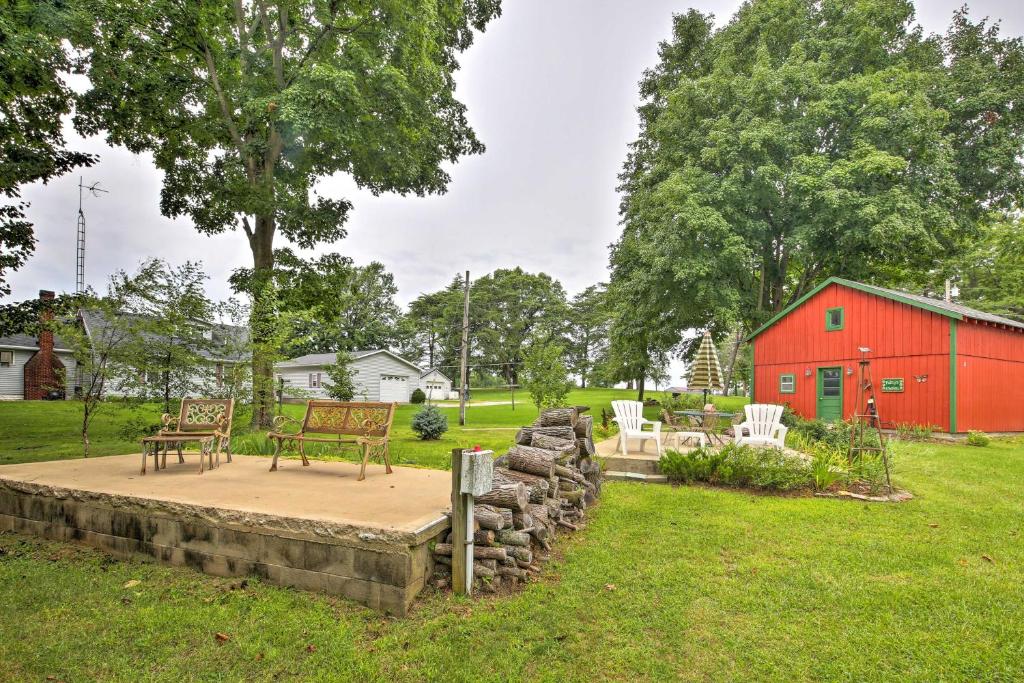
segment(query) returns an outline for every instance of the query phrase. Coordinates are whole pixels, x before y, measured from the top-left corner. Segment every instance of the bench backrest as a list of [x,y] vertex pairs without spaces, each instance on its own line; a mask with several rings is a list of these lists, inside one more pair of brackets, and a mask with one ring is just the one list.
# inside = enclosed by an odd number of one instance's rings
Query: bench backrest
[[204,432],[213,431],[221,427],[221,422],[223,421],[225,433],[230,434],[233,411],[233,399],[182,399],[177,430],[183,432]]
[[638,401],[620,400],[612,401],[612,407],[616,417],[620,429],[624,431],[639,431],[644,420],[643,415],[643,404]]
[[780,423],[784,409],[782,405],[764,404],[749,404],[744,406],[747,425],[750,431],[751,436],[772,436],[775,431],[774,427]]
[[301,432],[309,433],[384,437],[388,436],[394,416],[396,404],[377,402],[349,402],[310,400],[308,402]]

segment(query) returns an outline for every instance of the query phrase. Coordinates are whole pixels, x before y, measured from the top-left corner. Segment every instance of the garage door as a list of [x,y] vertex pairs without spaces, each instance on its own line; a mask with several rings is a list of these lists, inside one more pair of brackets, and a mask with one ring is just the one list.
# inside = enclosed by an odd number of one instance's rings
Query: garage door
[[444,384],[440,382],[432,382],[428,381],[426,384],[426,391],[427,397],[433,400],[446,398],[444,388]]
[[408,402],[410,394],[407,376],[387,375],[381,375],[380,380],[380,400],[383,402]]

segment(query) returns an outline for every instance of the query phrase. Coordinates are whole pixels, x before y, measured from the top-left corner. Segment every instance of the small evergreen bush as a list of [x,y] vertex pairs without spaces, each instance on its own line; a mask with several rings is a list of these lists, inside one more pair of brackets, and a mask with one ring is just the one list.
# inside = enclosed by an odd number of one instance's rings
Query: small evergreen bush
[[412,393],[409,401],[413,404],[423,404],[426,400],[426,394],[421,388],[417,387]]
[[991,440],[988,435],[981,431],[972,430],[968,432],[968,435],[966,441],[968,445],[979,447],[984,447],[988,446]]
[[422,440],[438,440],[448,429],[447,418],[437,406],[425,406],[412,418],[411,428]]

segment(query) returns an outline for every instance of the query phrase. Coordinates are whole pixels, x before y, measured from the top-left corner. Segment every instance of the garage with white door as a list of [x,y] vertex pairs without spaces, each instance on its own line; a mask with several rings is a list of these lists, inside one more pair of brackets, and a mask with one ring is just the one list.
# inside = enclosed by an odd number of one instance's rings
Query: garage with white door
[[390,374],[380,374],[380,402],[398,402],[403,403],[409,401],[410,397],[409,381],[407,376]]

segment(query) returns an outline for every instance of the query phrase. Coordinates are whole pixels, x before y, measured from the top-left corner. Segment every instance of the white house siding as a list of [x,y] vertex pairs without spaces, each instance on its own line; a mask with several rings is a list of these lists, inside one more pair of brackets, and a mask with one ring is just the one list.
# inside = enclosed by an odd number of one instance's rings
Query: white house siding
[[[13,352],[13,361],[11,365],[0,367],[0,400],[22,400],[24,396],[24,366],[36,352],[36,350],[0,348],[0,350]],[[65,395],[67,399],[73,398],[76,364],[73,355],[67,352],[56,351],[66,370],[66,388]]]
[[[420,371],[415,367],[401,361],[386,353],[373,353],[353,359],[350,366],[353,372],[353,381],[356,388],[354,400],[375,402],[380,400],[381,376],[396,377],[403,377],[407,389],[401,402],[407,402],[413,389],[419,386]],[[325,386],[330,383],[324,365],[311,365],[295,366],[284,364],[275,367],[275,379],[284,378],[284,393],[286,397],[299,398],[330,399]],[[309,375],[320,373],[321,387],[312,389],[309,385]]]

